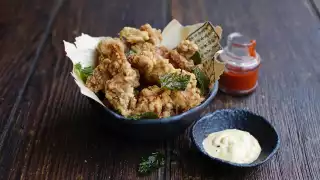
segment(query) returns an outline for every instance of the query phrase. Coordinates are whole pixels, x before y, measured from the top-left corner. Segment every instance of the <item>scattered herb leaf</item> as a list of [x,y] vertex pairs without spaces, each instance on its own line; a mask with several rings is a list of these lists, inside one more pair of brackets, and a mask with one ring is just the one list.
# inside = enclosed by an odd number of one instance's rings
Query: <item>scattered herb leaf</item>
[[197,50],[191,58],[194,62],[195,65],[201,64],[202,61],[200,53],[199,53]]
[[206,95],[208,93],[210,81],[208,77],[202,72],[200,68],[197,67],[193,69],[193,73],[195,74],[197,81],[197,87],[201,90],[201,94],[204,95]]
[[141,162],[139,163],[138,172],[141,175],[146,175],[152,172],[152,171],[157,169],[163,166],[164,166],[165,157],[163,153],[157,152],[155,152],[150,155],[150,156],[141,158]]
[[87,79],[91,74],[92,76],[93,70],[93,68],[91,66],[82,68],[82,65],[79,63],[78,63],[74,65],[74,68],[77,75],[78,75],[85,83]]
[[138,114],[129,116],[127,117],[135,120],[142,119],[158,119],[159,117],[156,113],[152,112],[144,112],[146,113]]
[[190,75],[183,75],[176,73],[170,73],[168,74],[167,74],[160,76],[160,83],[162,88],[166,88],[172,90],[182,90],[182,91],[186,89],[188,84],[190,80]]

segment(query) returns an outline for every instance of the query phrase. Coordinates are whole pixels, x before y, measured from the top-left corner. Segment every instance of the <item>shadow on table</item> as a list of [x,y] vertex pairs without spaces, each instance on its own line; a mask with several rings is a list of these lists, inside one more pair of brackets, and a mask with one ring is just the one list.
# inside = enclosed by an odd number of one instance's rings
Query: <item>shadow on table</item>
[[56,115],[56,118],[48,119],[45,121],[55,121],[52,126],[44,126],[41,130],[34,148],[34,154],[41,156],[51,156],[51,164],[54,166],[61,166],[59,169],[64,167],[65,164],[70,165],[70,168],[79,170],[79,174],[83,172],[80,167],[89,168],[88,172],[97,174],[102,173],[107,173],[108,175],[129,174],[135,177],[137,166],[142,156],[148,155],[152,152],[157,151],[164,151],[164,142],[142,142],[132,141],[117,136],[110,131],[103,125],[99,122],[96,114],[94,114],[94,110],[89,109],[85,111],[79,111],[72,115],[67,110],[69,108],[62,108],[66,109],[63,113]]
[[173,177],[177,174],[176,176],[180,176],[178,174],[183,173],[184,179],[189,180],[212,179],[216,180],[221,179],[221,180],[226,179],[238,180],[248,179],[248,177],[254,176],[259,169],[259,167],[249,168],[245,168],[233,167],[219,163],[209,159],[199,152],[192,146],[190,148],[182,150],[179,152],[172,151],[171,169],[172,169],[171,173]]

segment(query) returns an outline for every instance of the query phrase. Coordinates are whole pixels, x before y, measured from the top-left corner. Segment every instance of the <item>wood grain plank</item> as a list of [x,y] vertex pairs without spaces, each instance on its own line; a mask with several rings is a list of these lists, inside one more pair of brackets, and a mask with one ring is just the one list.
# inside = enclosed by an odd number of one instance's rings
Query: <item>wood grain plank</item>
[[141,156],[147,155],[156,150],[164,151],[164,142],[159,142],[148,144],[143,144],[120,139],[109,133],[107,128],[99,123],[99,116],[91,106],[86,98],[81,95],[69,73],[72,68],[72,64],[65,56],[62,40],[71,41],[83,32],[95,36],[115,35],[124,26],[139,26],[147,22],[161,29],[167,22],[166,1],[153,1],[141,0],[133,2],[118,0],[107,1],[97,0],[88,1],[80,0],[65,0],[57,16],[48,40],[40,57],[34,73],[32,76],[17,112],[13,126],[7,138],[7,142],[3,155],[13,154],[15,156],[11,158],[12,164],[7,163],[3,165],[10,169],[8,173],[8,179],[60,179],[163,179],[163,169],[143,178],[138,177],[136,170]]
[[[1,154],[0,159],[0,179],[4,178],[6,174],[10,171],[11,161],[10,159],[15,155],[10,152],[5,157],[2,152],[9,130],[12,126],[14,120],[13,117],[16,111],[27,84],[28,77],[31,73],[38,56],[41,51],[45,36],[45,31],[49,21],[52,7],[54,7],[54,1],[49,1],[45,2],[36,0],[26,2],[14,1],[16,0],[10,1],[5,0],[0,2],[0,54],[0,88],[1,86],[0,95],[0,131],[1,135],[0,140],[0,150]],[[24,128],[22,125],[14,130],[19,131]]]
[[13,107],[25,80],[25,76],[30,68],[34,56],[41,39],[50,16],[52,6],[54,1],[50,1],[44,2],[40,0],[34,0],[21,2],[16,0],[5,0],[0,2],[0,77],[0,120],[0,133],[2,133],[4,127],[7,123],[10,113],[9,113]]
[[196,153],[194,148],[189,145],[187,134],[176,139],[173,143],[173,149],[180,153],[180,163],[171,165],[171,179],[264,179],[269,180],[309,179],[313,180],[320,179],[318,158],[320,154],[316,149],[320,149],[318,132],[320,128],[320,124],[317,118],[320,114],[319,107],[320,98],[317,93],[320,89],[320,67],[318,61],[320,54],[318,50],[320,46],[320,34],[318,20],[310,10],[308,3],[299,0],[291,1],[287,0],[279,1],[257,1],[247,0],[239,2],[231,1],[185,1],[173,0],[173,16],[186,24],[192,24],[204,20],[209,20],[215,24],[220,24],[224,29],[224,38],[222,42],[225,46],[225,38],[230,32],[239,31],[257,40],[258,50],[263,60],[260,76],[259,87],[255,93],[248,97],[242,98],[234,98],[220,93],[214,101],[209,111],[217,109],[233,107],[247,108],[266,117],[276,127],[280,134],[282,143],[279,153],[269,162],[264,165],[252,170],[232,169],[218,166],[200,156]]

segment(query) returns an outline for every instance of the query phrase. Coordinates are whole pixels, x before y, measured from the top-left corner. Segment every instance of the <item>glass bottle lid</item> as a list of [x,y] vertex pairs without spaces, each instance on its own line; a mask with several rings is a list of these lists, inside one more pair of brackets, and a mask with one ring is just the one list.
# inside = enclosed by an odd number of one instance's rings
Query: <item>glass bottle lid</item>
[[237,32],[233,33],[231,33],[228,37],[227,42],[227,46],[223,48],[223,50],[219,56],[221,61],[225,62],[227,67],[228,68],[235,69],[248,70],[256,68],[260,63],[260,59],[259,55],[256,51],[255,49],[256,45],[256,41],[255,40],[251,40],[247,37]]

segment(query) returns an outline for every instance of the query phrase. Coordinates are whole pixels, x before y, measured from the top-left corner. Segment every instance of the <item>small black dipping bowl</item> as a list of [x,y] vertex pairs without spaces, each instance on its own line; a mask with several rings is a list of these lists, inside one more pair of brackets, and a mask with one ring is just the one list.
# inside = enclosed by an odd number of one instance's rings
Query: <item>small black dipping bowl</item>
[[[251,112],[245,110],[237,109],[226,109],[222,110],[218,110],[203,117],[192,126],[191,138],[196,147],[205,155],[214,160],[220,163],[233,166],[240,167],[253,167],[261,164],[265,162],[271,158],[275,154],[278,149],[280,145],[280,141],[277,133],[274,127],[264,118]],[[246,131],[255,137],[258,141],[260,145],[262,150],[257,160],[249,164],[241,164],[233,163],[226,161],[220,159],[214,158],[207,154],[203,147],[203,140],[211,133],[225,130],[228,129],[236,129]]]
[[94,108],[99,114],[99,118],[104,125],[114,132],[118,132],[120,136],[122,135],[140,140],[144,140],[165,139],[174,137],[180,134],[186,130],[194,121],[200,119],[202,115],[210,104],[217,93],[218,89],[218,80],[212,89],[210,93],[204,101],[198,106],[178,115],[166,118],[156,119],[143,119],[135,120],[126,118],[118,114],[106,107],[101,106],[100,104],[93,100],[89,98],[91,101]]

